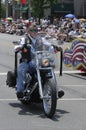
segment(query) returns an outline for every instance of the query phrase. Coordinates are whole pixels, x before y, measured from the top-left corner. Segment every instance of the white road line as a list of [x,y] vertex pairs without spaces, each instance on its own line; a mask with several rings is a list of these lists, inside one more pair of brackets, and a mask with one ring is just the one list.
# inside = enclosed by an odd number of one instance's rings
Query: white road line
[[5,71],[4,73],[0,73],[0,77],[1,75],[4,76],[2,75],[7,75],[7,73]]
[[58,100],[69,101],[86,101],[86,98],[63,98],[61,99]]
[[[58,100],[67,101],[86,101],[86,98],[63,98],[61,99]],[[17,98],[9,99],[5,98],[7,99],[0,99],[0,101],[17,101],[18,99]],[[74,73],[83,73],[80,71],[63,71],[63,73],[71,73],[69,74]],[[0,72],[0,76],[3,76],[8,74],[5,72],[1,73]],[[55,73],[59,73],[59,71],[55,71]],[[71,86],[69,85],[64,85],[67,86]],[[76,85],[77,86],[82,86],[80,85]],[[74,85],[72,85],[72,86],[76,86]],[[85,86],[84,84],[83,86]]]
[[[62,73],[67,73],[71,74],[76,73],[85,73],[77,70],[74,71],[63,71]],[[0,74],[1,75],[7,75],[7,72],[3,72],[1,73]],[[60,72],[59,71],[55,71],[56,74],[59,74]]]
[[[63,99],[59,99],[57,100],[68,101],[86,101],[86,98],[61,98]],[[17,98],[9,99],[5,98],[7,99],[0,99],[0,101],[18,101],[18,99]]]
[[[62,73],[72,74],[75,73],[84,73],[86,72],[82,72],[78,70],[74,70],[76,71],[62,71]],[[60,71],[55,71],[56,74],[60,73],[58,72]]]
[[86,87],[86,85],[82,84],[81,85],[79,84],[75,85],[77,84],[64,84],[66,85],[61,84],[61,85],[58,86],[67,87]]
[[19,99],[15,98],[13,99],[9,99],[5,98],[7,99],[0,99],[0,101],[17,101]]

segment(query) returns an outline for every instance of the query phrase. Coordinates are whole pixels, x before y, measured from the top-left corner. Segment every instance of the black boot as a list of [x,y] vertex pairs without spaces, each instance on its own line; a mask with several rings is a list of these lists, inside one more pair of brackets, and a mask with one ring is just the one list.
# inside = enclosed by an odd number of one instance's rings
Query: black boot
[[63,90],[59,90],[61,91],[58,91],[58,98],[62,98],[64,95],[65,94]]
[[16,95],[17,93],[17,97],[18,99],[23,98],[23,92],[17,92]]

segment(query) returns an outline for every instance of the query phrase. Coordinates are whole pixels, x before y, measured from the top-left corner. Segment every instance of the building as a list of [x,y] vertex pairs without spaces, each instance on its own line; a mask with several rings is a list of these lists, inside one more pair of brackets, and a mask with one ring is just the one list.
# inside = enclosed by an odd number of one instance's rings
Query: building
[[65,14],[72,13],[73,15],[74,11],[74,0],[58,0],[58,4],[53,4],[51,8],[51,14],[54,15],[59,16],[57,17],[64,16]]
[[[45,5],[44,8],[44,15],[45,17],[52,16],[56,16],[58,17],[66,15],[64,14],[72,13],[76,15],[78,17],[86,17],[86,7],[85,9],[86,4],[86,0],[58,0],[57,4],[54,4],[50,7],[49,5]],[[6,1],[6,5],[7,9],[6,12],[6,17],[13,16],[13,18],[17,19],[18,18],[22,16],[25,19],[29,18],[31,16],[30,7],[31,7],[30,2],[32,0],[23,0],[19,1],[21,0],[4,0]],[[27,2],[24,4],[21,3],[21,1],[25,1]]]
[[81,17],[86,17],[86,7],[85,9],[86,5],[86,0],[74,0],[74,14],[75,12],[76,16]]
[[[22,18],[26,19],[30,17],[30,0],[5,0],[6,4],[6,17],[10,17],[11,16],[15,19],[19,19],[20,17],[24,17]],[[25,2],[25,3],[24,4],[24,2]]]
[[44,9],[44,15],[47,17],[49,15],[60,17],[60,16],[64,16],[65,14],[72,13],[76,15],[78,17],[86,17],[86,7],[85,9],[86,5],[86,0],[58,0],[58,3],[57,4],[53,4],[51,8],[49,7],[46,9]]

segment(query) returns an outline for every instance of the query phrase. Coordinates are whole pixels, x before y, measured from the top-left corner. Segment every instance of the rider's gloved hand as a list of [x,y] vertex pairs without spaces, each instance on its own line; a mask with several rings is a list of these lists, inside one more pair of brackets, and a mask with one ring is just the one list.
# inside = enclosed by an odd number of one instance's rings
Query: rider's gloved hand
[[55,45],[52,45],[54,49],[54,52],[57,53],[58,51],[62,51],[62,48]]

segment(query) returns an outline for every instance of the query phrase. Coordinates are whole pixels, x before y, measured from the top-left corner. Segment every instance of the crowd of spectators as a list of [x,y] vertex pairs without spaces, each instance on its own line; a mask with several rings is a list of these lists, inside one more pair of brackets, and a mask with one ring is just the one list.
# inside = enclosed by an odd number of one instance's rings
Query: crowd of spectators
[[10,18],[6,18],[5,20],[2,19],[0,23],[0,32],[3,33],[14,34],[19,35],[23,35],[27,32],[27,28],[33,23],[37,24],[39,33],[43,33],[46,34],[46,38],[55,38],[56,40],[60,40],[62,42],[67,41],[65,42],[70,42],[70,40],[71,40],[78,37],[85,38],[86,38],[86,19],[82,18],[80,19],[74,18],[76,17],[72,18],[58,18],[54,17],[53,20],[53,21],[52,25],[50,19],[48,19],[44,18],[40,19],[40,24],[38,23],[38,19],[36,19],[32,17],[30,19],[26,20],[24,20],[21,18],[15,21],[14,20]]

